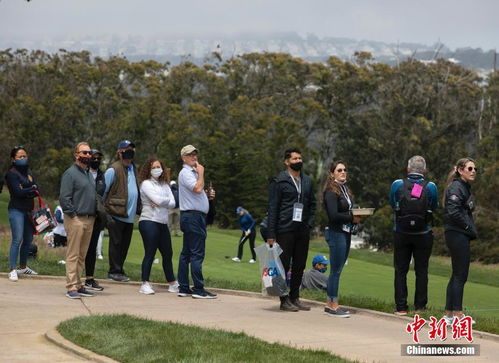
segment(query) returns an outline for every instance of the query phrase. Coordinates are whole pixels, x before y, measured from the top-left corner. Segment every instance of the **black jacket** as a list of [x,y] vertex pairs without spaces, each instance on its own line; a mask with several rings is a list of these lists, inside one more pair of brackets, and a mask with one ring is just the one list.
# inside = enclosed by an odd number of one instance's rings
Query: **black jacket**
[[[271,181],[269,188],[268,225],[267,239],[275,239],[277,234],[296,231],[304,227],[313,227],[316,204],[312,181],[307,175],[301,172],[301,194],[300,201],[298,201],[298,192],[287,170],[281,172],[278,176]],[[302,222],[292,222],[293,207],[296,202],[303,203],[303,209]]]
[[477,237],[476,230],[472,214],[475,204],[474,196],[471,193],[471,185],[460,178],[457,178],[452,181],[447,190],[445,198],[444,221],[446,231],[451,230],[460,232],[470,237],[470,239],[476,239]]
[[10,193],[10,200],[7,208],[17,209],[28,213],[34,209],[34,199],[36,196],[37,187],[36,182],[29,169],[27,169],[21,172],[14,166],[12,166],[6,175],[5,179]]
[[343,232],[342,227],[343,224],[348,224],[352,223],[353,219],[352,213],[350,210],[348,202],[342,193],[339,195],[330,189],[328,189],[324,194],[324,206],[326,210],[328,217],[328,225],[330,229],[336,232]]

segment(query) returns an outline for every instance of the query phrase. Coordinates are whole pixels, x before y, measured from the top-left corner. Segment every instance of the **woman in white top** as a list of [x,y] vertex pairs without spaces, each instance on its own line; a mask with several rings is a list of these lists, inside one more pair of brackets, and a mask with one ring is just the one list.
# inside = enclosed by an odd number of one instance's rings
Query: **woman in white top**
[[175,200],[168,183],[168,179],[166,171],[162,162],[156,158],[151,158],[145,162],[140,171],[140,192],[142,204],[142,212],[139,219],[139,230],[143,240],[145,255],[142,264],[142,279],[143,283],[139,291],[147,295],[154,294],[154,291],[149,283],[149,279],[152,265],[156,252],[158,248],[162,256],[162,264],[166,279],[169,284],[168,292],[178,292],[178,285],[173,271],[172,260],[172,248],[170,232],[167,224],[169,212],[168,209],[175,208]]

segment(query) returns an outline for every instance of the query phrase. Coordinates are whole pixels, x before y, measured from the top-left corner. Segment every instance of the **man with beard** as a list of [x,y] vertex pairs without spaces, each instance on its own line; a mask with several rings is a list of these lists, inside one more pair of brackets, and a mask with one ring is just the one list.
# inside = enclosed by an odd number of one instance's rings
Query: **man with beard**
[[269,192],[268,221],[267,243],[271,245],[278,241],[283,251],[280,256],[286,275],[290,269],[291,260],[292,265],[289,295],[281,296],[280,310],[287,311],[310,310],[309,306],[302,304],[299,299],[299,293],[304,269],[306,265],[310,236],[310,230],[313,225],[316,203],[311,179],[301,171],[302,165],[302,158],[301,151],[295,147],[285,151],[284,158],[284,163],[287,169],[283,171],[270,183]]
[[61,179],[60,196],[60,204],[64,213],[64,225],[67,233],[66,270],[67,290],[66,297],[73,299],[78,299],[82,296],[93,296],[92,292],[86,290],[81,280],[81,276],[83,271],[83,265],[90,241],[94,223],[96,211],[96,192],[95,183],[88,171],[88,167],[91,161],[91,150],[88,143],[81,142],[76,145],[74,155],[75,159],[75,163],[65,171]]
[[133,225],[136,214],[140,215],[141,207],[136,167],[133,163],[133,159],[135,154],[135,144],[128,140],[123,140],[118,144],[117,159],[105,173],[105,181],[106,189],[104,198],[106,210],[111,217],[108,221],[109,241],[109,267],[108,277],[113,280],[125,282],[130,280],[125,274],[123,267],[130,245],[133,229]]

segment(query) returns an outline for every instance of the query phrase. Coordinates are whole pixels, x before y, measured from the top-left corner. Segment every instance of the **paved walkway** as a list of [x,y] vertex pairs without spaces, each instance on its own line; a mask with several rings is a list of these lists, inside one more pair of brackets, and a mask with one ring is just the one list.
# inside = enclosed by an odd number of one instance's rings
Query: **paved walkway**
[[[426,362],[496,361],[499,356],[499,340],[479,338],[476,333],[474,344],[480,344],[480,357],[401,357],[401,344],[411,344],[411,338],[404,330],[409,319],[395,317],[390,314],[375,314],[358,310],[350,319],[342,319],[326,316],[318,303],[310,312],[279,312],[277,301],[259,298],[256,294],[237,295],[230,293],[220,293],[217,300],[197,300],[190,298],[180,298],[166,291],[164,285],[156,285],[156,295],[146,296],[138,293],[139,286],[134,283],[113,283],[109,281],[101,281],[106,290],[94,297],[77,300],[70,300],[64,296],[64,279],[60,277],[24,277],[15,283],[8,281],[6,274],[0,274],[0,362],[71,362],[85,360],[45,340],[45,333],[51,330],[61,321],[75,316],[106,313],[126,313],[159,320],[172,321],[245,333],[270,342],[278,342],[296,347],[323,349],[346,358],[367,362],[398,362],[408,360]],[[451,338],[447,343],[454,343]],[[422,332],[421,337],[428,336]]]

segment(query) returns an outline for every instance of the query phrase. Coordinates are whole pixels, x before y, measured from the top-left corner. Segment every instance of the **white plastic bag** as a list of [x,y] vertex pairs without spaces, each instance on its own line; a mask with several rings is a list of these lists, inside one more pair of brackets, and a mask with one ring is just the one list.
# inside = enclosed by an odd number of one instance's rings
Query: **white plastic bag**
[[259,261],[260,267],[260,274],[262,281],[262,294],[265,296],[284,296],[288,294],[288,288],[286,282],[286,275],[281,261],[279,256],[282,252],[282,250],[278,243],[274,243],[272,247],[269,244],[265,243],[254,249]]

